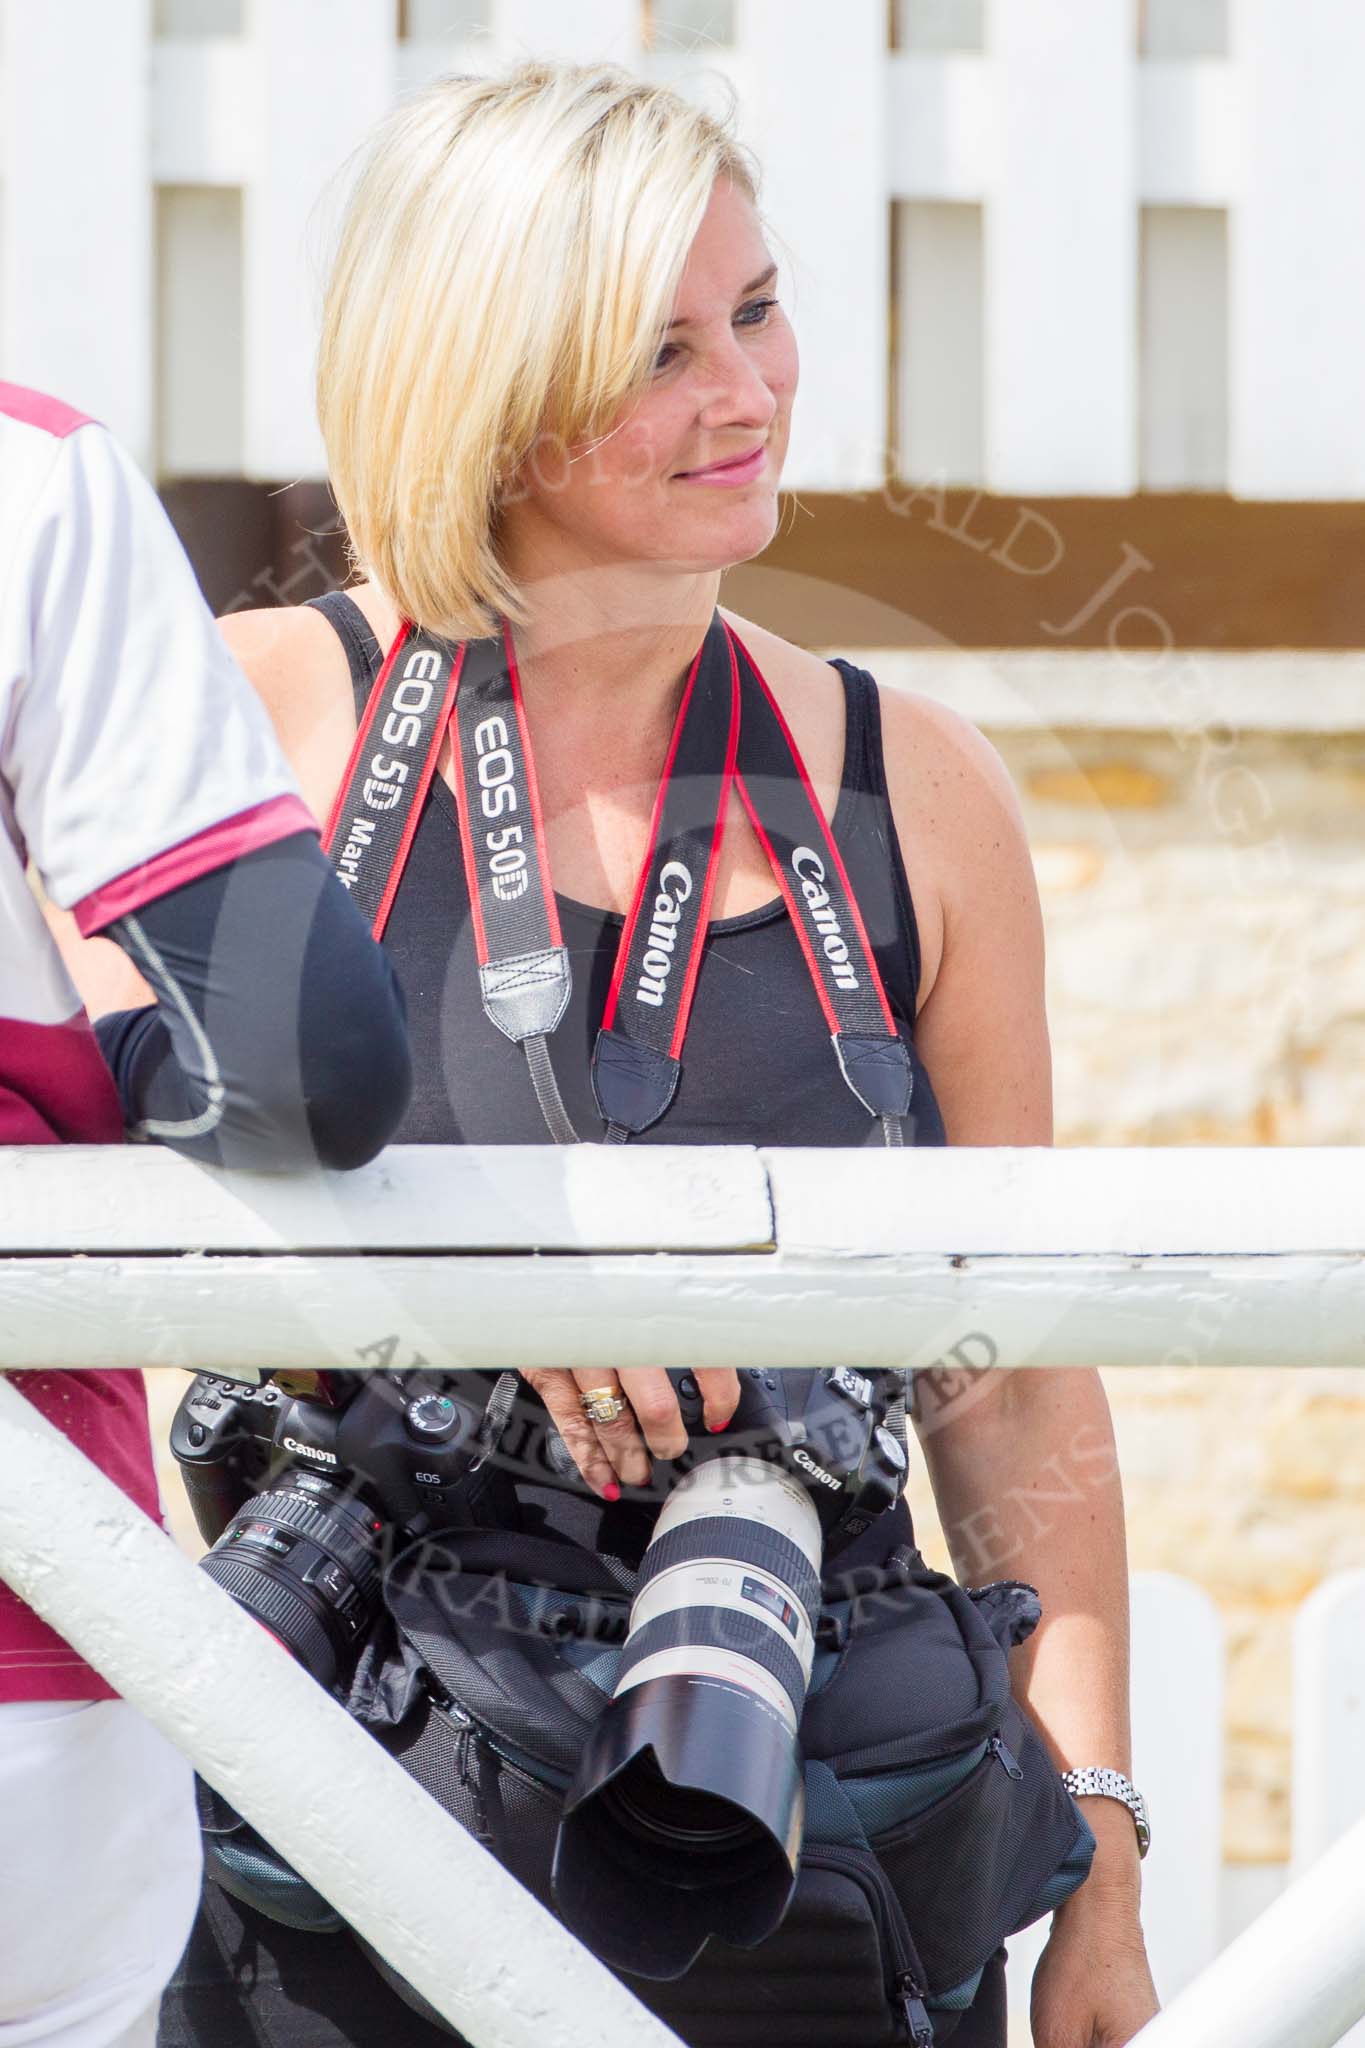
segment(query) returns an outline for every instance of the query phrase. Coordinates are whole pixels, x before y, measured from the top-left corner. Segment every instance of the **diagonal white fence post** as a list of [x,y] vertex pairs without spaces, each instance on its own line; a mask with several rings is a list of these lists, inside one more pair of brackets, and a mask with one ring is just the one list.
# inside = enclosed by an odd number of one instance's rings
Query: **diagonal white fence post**
[[290,1657],[0,1375],[0,1575],[193,1762],[201,1775],[238,1809],[435,2008],[478,2048],[676,2048],[676,2038],[375,1743]]
[[1330,2048],[1365,2011],[1365,1822],[1360,1820],[1302,1879],[1292,1885],[1205,1969],[1201,1976],[1134,2038],[1134,2048]]

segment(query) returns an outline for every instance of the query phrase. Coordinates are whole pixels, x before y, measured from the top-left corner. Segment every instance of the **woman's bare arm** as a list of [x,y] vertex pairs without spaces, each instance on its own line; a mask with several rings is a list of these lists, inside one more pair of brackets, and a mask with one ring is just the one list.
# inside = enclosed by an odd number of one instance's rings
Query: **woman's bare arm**
[[334,629],[317,609],[294,607],[235,612],[218,619],[219,630],[265,706],[306,801],[323,827],[355,736],[355,709],[347,659]]
[[[1015,1576],[1038,1588],[1044,1616],[1033,1636],[1011,1653],[1012,1680],[1060,1767],[1103,1762],[1130,1774],[1127,1558],[1123,1498],[1107,1398],[1097,1370],[1031,1367],[990,1371],[924,1387],[915,1424],[956,1573],[966,1585]],[[1048,1146],[1052,1141],[1051,1059],[1044,996],[1044,941],[1040,905],[1019,802],[1000,757],[981,733],[958,715],[925,699],[886,695],[887,762],[893,806],[929,807],[942,854],[944,946],[937,979],[917,1022],[916,1038],[954,1145]],[[1132,1816],[1114,1800],[1091,1797],[1084,1809],[1099,1842],[1092,1880],[1074,1898],[1111,1891],[1137,1906],[1138,1862]]]
[[54,906],[34,883],[43,913],[89,1017],[96,1018],[109,1012],[142,1006],[154,1001],[153,991],[116,944],[101,936],[82,938],[71,913]]

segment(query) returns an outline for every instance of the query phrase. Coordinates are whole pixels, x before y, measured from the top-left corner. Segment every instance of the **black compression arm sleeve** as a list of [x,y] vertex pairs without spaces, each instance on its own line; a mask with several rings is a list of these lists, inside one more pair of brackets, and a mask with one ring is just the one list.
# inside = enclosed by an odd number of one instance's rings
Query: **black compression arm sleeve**
[[157,994],[156,1006],[106,1015],[94,1026],[133,1136],[157,1140],[208,1164],[254,1168],[355,1167],[372,1158],[393,1135],[412,1091],[405,1008],[392,967],[331,870],[314,834],[294,834],[149,902],[106,928]]

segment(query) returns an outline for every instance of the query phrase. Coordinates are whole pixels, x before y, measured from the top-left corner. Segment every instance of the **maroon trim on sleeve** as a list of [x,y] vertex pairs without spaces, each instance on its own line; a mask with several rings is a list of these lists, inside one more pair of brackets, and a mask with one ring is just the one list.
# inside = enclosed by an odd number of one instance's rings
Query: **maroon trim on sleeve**
[[73,916],[82,937],[90,937],[122,916],[245,855],[303,830],[318,833],[317,821],[299,796],[284,793],[213,825],[105,883],[73,906]]
[[58,399],[22,386],[0,381],[0,414],[22,424],[32,425],[60,440],[82,426],[96,422]]

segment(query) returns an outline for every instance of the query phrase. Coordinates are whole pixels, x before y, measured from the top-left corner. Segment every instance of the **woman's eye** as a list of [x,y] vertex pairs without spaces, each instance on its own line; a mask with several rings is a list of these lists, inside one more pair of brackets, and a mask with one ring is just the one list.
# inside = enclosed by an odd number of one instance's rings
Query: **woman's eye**
[[[768,317],[770,311],[781,303],[774,297],[749,302],[736,317],[740,324],[749,328],[762,328],[770,324]],[[655,371],[667,366],[667,359],[678,352],[677,346],[670,344],[661,349],[655,359],[653,367]],[[761,315],[761,318],[748,318],[749,315]]]

